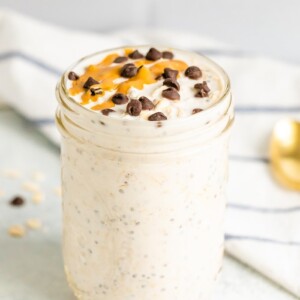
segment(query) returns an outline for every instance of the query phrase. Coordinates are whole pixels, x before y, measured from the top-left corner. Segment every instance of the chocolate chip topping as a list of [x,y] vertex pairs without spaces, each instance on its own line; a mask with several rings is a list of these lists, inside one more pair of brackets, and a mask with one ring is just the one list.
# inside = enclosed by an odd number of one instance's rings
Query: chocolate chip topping
[[145,96],[141,96],[139,99],[140,103],[141,101],[142,106],[142,110],[150,110],[154,109],[155,106],[154,106],[153,102],[146,97]]
[[210,91],[210,88],[208,86],[206,81],[203,81],[203,83],[199,83],[195,84],[194,88],[198,90],[195,96],[196,97],[207,97]]
[[195,97],[200,98],[204,98],[208,96],[209,95],[202,90],[199,91],[197,91],[197,94],[196,92]]
[[149,116],[148,119],[150,121],[160,121],[167,120],[167,118],[162,112],[158,112],[156,113],[155,113]]
[[180,96],[176,89],[175,89],[171,87],[170,88],[166,88],[168,89],[162,91],[162,96],[165,98],[172,100],[179,100],[180,98]]
[[192,110],[192,114],[194,114],[204,111],[202,110],[204,109],[196,108]]
[[83,87],[86,89],[89,89],[92,85],[99,84],[99,82],[93,78],[91,77],[89,77],[85,83]]
[[103,92],[102,88],[98,87],[95,87],[91,86],[90,91],[91,91],[91,95],[93,96],[97,94],[102,94]]
[[71,71],[70,73],[69,71],[68,78],[69,80],[74,81],[79,79],[79,74],[78,76],[75,72]]
[[155,80],[159,80],[163,79],[163,75],[162,74],[158,75],[155,79]]
[[117,105],[121,105],[127,103],[129,101],[128,97],[124,94],[120,93],[116,93],[112,98],[112,102],[116,104]]
[[137,73],[145,66],[143,65],[142,65],[137,68]]
[[126,64],[122,67],[120,72],[121,76],[126,78],[130,78],[134,77],[137,73],[137,68],[134,64],[130,63]]
[[124,56],[119,56],[121,57],[117,57],[114,61],[114,63],[122,63],[128,60],[128,58]]
[[168,51],[163,51],[162,53],[162,57],[165,59],[173,59],[174,55],[172,52]]
[[25,201],[22,197],[18,196],[14,197],[10,202],[10,204],[13,206],[20,206],[24,204],[25,202]]
[[146,59],[149,60],[154,61],[158,60],[162,57],[162,53],[161,52],[154,48],[150,48],[150,49],[146,55]]
[[197,79],[201,77],[202,76],[202,72],[201,72],[200,68],[199,68],[196,66],[191,66],[187,68],[185,72],[185,76],[189,77],[188,78],[196,80]]
[[178,74],[178,71],[176,70],[174,70],[170,68],[165,68],[164,71],[164,73],[162,74],[165,79],[169,78],[176,79]]
[[115,112],[114,110],[110,109],[104,109],[100,111],[102,112],[101,113],[106,116],[108,116],[110,113]]
[[131,100],[128,104],[126,110],[129,115],[134,116],[139,116],[142,110],[142,103],[138,100]]
[[144,57],[143,53],[142,55],[138,50],[136,50],[134,51],[128,55],[130,57],[128,58],[135,59],[139,59]]
[[168,78],[164,80],[163,85],[170,87],[172,87],[179,91],[180,90],[180,86],[178,82],[174,79],[172,78]]

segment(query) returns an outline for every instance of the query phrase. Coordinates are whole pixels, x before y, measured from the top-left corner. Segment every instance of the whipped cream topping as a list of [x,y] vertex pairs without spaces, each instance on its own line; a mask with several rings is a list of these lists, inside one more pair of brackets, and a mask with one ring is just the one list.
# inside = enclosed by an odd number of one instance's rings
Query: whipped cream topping
[[[149,47],[123,48],[100,53],[87,58],[82,61],[66,73],[66,86],[69,92],[69,96],[84,107],[112,118],[144,120],[168,120],[187,117],[205,110],[218,102],[224,93],[226,86],[221,69],[208,59],[195,53],[167,48],[151,48],[154,52],[149,51]],[[131,111],[128,107],[131,100],[139,100],[141,96],[146,97],[155,105],[150,109],[142,109],[138,107]],[[178,71],[177,76],[170,81],[174,80],[177,85],[165,83],[167,77],[163,71],[167,68]],[[114,95],[120,93],[128,98],[117,105],[114,101]],[[199,68],[201,73],[191,73],[191,66]],[[204,90],[199,89],[204,82],[208,89]],[[163,119],[157,119],[157,113],[165,117]],[[127,64],[132,64],[128,69],[123,72]],[[141,55],[132,55],[137,50]],[[163,92],[169,88],[169,93]]]

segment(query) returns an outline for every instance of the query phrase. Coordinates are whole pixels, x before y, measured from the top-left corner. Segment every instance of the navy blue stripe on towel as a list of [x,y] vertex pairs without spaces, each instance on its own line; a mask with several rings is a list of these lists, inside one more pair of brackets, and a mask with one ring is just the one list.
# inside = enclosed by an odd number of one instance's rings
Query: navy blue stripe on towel
[[254,162],[267,163],[265,164],[269,163],[269,158],[263,157],[255,157],[249,156],[235,155],[231,155],[230,154],[229,159],[233,161],[250,162]]
[[284,241],[276,240],[268,238],[252,236],[236,235],[229,234],[225,234],[225,240],[228,241],[235,241],[233,240],[240,241],[253,241],[265,243],[275,244],[279,245],[294,246],[300,246],[300,242],[294,241]]
[[20,58],[27,62],[32,64],[39,68],[44,70],[47,72],[55,75],[58,76],[63,73],[62,72],[62,71],[55,68],[56,67],[51,66],[43,61],[40,60],[32,56],[19,51],[10,51],[8,52],[0,53],[0,61],[3,61],[8,60],[14,58]]
[[235,112],[238,113],[256,113],[254,114],[261,113],[295,113],[300,112],[300,106],[289,106],[285,107],[275,106],[248,106],[244,105],[246,106],[236,106],[235,108]]
[[241,210],[250,211],[261,213],[277,214],[292,213],[300,212],[300,206],[294,206],[288,207],[282,208],[284,207],[279,208],[267,207],[260,207],[256,206],[246,205],[235,203],[228,203],[228,208],[231,209]]
[[35,125],[38,126],[52,125],[56,124],[55,123],[54,119],[50,118],[41,118],[37,119],[30,119],[29,121]]

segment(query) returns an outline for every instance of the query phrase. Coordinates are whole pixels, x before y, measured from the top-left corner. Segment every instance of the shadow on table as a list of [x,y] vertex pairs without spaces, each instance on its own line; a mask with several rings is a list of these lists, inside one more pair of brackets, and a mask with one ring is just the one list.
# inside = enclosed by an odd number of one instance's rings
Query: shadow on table
[[64,274],[60,246],[59,242],[52,239],[37,240],[28,236],[22,239],[15,239],[8,237],[0,241],[0,260],[1,264],[0,275],[0,290],[1,300],[72,300],[76,299],[72,295],[67,285]]

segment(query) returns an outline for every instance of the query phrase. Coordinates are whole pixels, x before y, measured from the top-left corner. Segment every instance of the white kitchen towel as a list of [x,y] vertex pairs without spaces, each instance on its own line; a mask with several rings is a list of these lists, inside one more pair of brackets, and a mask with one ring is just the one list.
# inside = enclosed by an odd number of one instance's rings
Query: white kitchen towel
[[286,190],[273,181],[269,170],[268,151],[268,140],[274,123],[282,117],[299,117],[300,109],[300,66],[246,54],[206,38],[184,32],[135,30],[128,30],[107,34],[100,34],[72,31],[49,25],[6,11],[0,11],[0,100],[14,108],[37,126],[55,143],[59,143],[58,135],[55,128],[53,118],[56,106],[54,91],[56,83],[63,70],[80,57],[106,48],[131,44],[162,44],[195,51],[207,54],[220,64],[228,72],[232,82],[232,88],[236,102],[236,120],[231,141],[229,197],[226,232],[226,249],[228,253],[256,269],[296,295],[300,297],[300,197],[298,193]]

